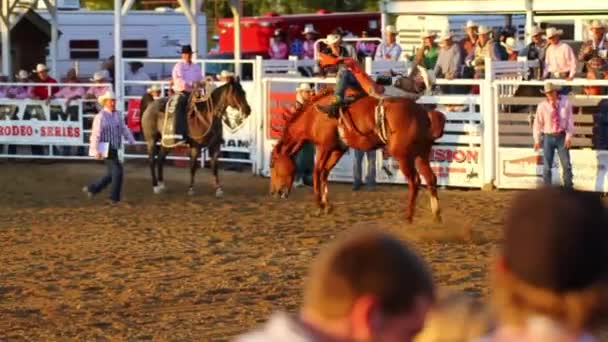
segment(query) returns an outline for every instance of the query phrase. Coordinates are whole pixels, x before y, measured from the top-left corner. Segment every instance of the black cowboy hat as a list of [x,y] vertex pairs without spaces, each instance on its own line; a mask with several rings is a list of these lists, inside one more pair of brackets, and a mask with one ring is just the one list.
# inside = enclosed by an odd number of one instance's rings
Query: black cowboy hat
[[184,54],[192,54],[193,52],[191,46],[192,45],[183,45],[181,48],[181,53]]
[[134,62],[130,62],[129,65],[137,69],[139,69],[143,67],[143,63],[138,61]]

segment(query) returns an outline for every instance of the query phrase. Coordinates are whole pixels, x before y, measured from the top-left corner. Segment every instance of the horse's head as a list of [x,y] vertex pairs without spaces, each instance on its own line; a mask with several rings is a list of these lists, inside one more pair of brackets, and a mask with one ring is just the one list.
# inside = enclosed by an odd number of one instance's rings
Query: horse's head
[[239,110],[245,117],[249,116],[251,112],[251,108],[246,98],[246,93],[244,90],[238,77],[232,78],[225,84],[218,89],[223,89],[222,96],[224,105],[239,109]]
[[295,163],[291,157],[288,154],[281,151],[281,147],[279,143],[272,151],[270,165],[270,193],[271,195],[286,199],[289,195],[291,191],[296,169]]

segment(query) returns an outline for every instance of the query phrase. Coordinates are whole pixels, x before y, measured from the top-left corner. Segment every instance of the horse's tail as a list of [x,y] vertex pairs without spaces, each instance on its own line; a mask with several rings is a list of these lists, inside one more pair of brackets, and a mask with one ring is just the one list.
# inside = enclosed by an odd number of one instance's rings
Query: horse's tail
[[441,112],[435,110],[431,110],[427,112],[430,122],[430,126],[431,136],[433,140],[437,140],[443,136],[445,127],[446,119],[446,115]]

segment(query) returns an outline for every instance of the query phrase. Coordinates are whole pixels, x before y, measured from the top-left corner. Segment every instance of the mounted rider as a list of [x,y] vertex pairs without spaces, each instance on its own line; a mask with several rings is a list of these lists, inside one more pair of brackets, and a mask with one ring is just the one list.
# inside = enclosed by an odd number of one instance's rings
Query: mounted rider
[[178,98],[175,108],[175,130],[174,135],[177,144],[187,143],[188,129],[186,118],[186,113],[188,100],[194,85],[198,84],[203,80],[201,69],[199,65],[192,62],[192,56],[193,52],[190,45],[184,45],[181,49],[181,61],[174,66],[172,73],[172,78],[173,88]]
[[318,110],[327,114],[331,117],[337,117],[339,109],[347,104],[345,100],[345,93],[348,88],[363,91],[357,80],[350,69],[346,66],[345,61],[353,58],[345,47],[341,45],[342,39],[339,34],[332,33],[327,36],[325,42],[328,46],[320,52],[318,61],[321,71],[324,76],[331,76],[336,75],[337,80],[334,91],[335,97],[334,102],[327,105],[317,105],[316,107]]

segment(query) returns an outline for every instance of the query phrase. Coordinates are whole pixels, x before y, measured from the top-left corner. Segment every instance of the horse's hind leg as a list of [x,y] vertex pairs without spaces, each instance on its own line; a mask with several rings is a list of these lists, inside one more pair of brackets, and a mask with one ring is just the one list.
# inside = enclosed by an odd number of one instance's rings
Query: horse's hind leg
[[195,178],[196,172],[199,166],[198,159],[201,153],[201,149],[197,147],[191,147],[190,150],[189,160],[190,164],[190,181],[188,193],[190,195],[194,195],[194,188]]
[[157,146],[158,149],[156,161],[157,168],[158,186],[160,190],[161,191],[165,190],[164,178],[163,169],[165,160],[168,153],[168,150],[164,148],[161,146]]
[[156,163],[159,147],[156,143],[156,141],[148,143],[147,149],[148,153],[148,163],[150,170],[152,181],[153,191],[156,195],[161,192],[160,188],[158,186],[158,181],[156,173]]
[[321,180],[321,184],[320,188],[321,192],[321,202],[324,210],[327,215],[331,210],[331,206],[329,202],[328,195],[328,178],[330,173],[333,168],[341,158],[345,151],[343,150],[333,150],[330,154],[325,164],[320,176]]
[[430,193],[430,204],[433,215],[436,222],[441,222],[441,215],[440,211],[438,195],[437,186],[437,178],[432,169],[430,163],[427,153],[416,159],[416,165],[418,170],[422,175],[427,183],[427,187]]
[[414,214],[416,200],[418,192],[418,185],[417,183],[419,179],[417,176],[414,159],[406,153],[405,156],[398,158],[399,163],[401,171],[407,179],[409,185],[408,196],[408,205],[406,209],[406,220],[410,223],[412,222]]
[[210,165],[214,179],[214,184],[216,195],[216,197],[223,197],[223,191],[219,177],[218,166],[219,168],[219,159],[221,151],[221,144],[216,145],[208,147],[208,151],[211,157],[210,160]]

